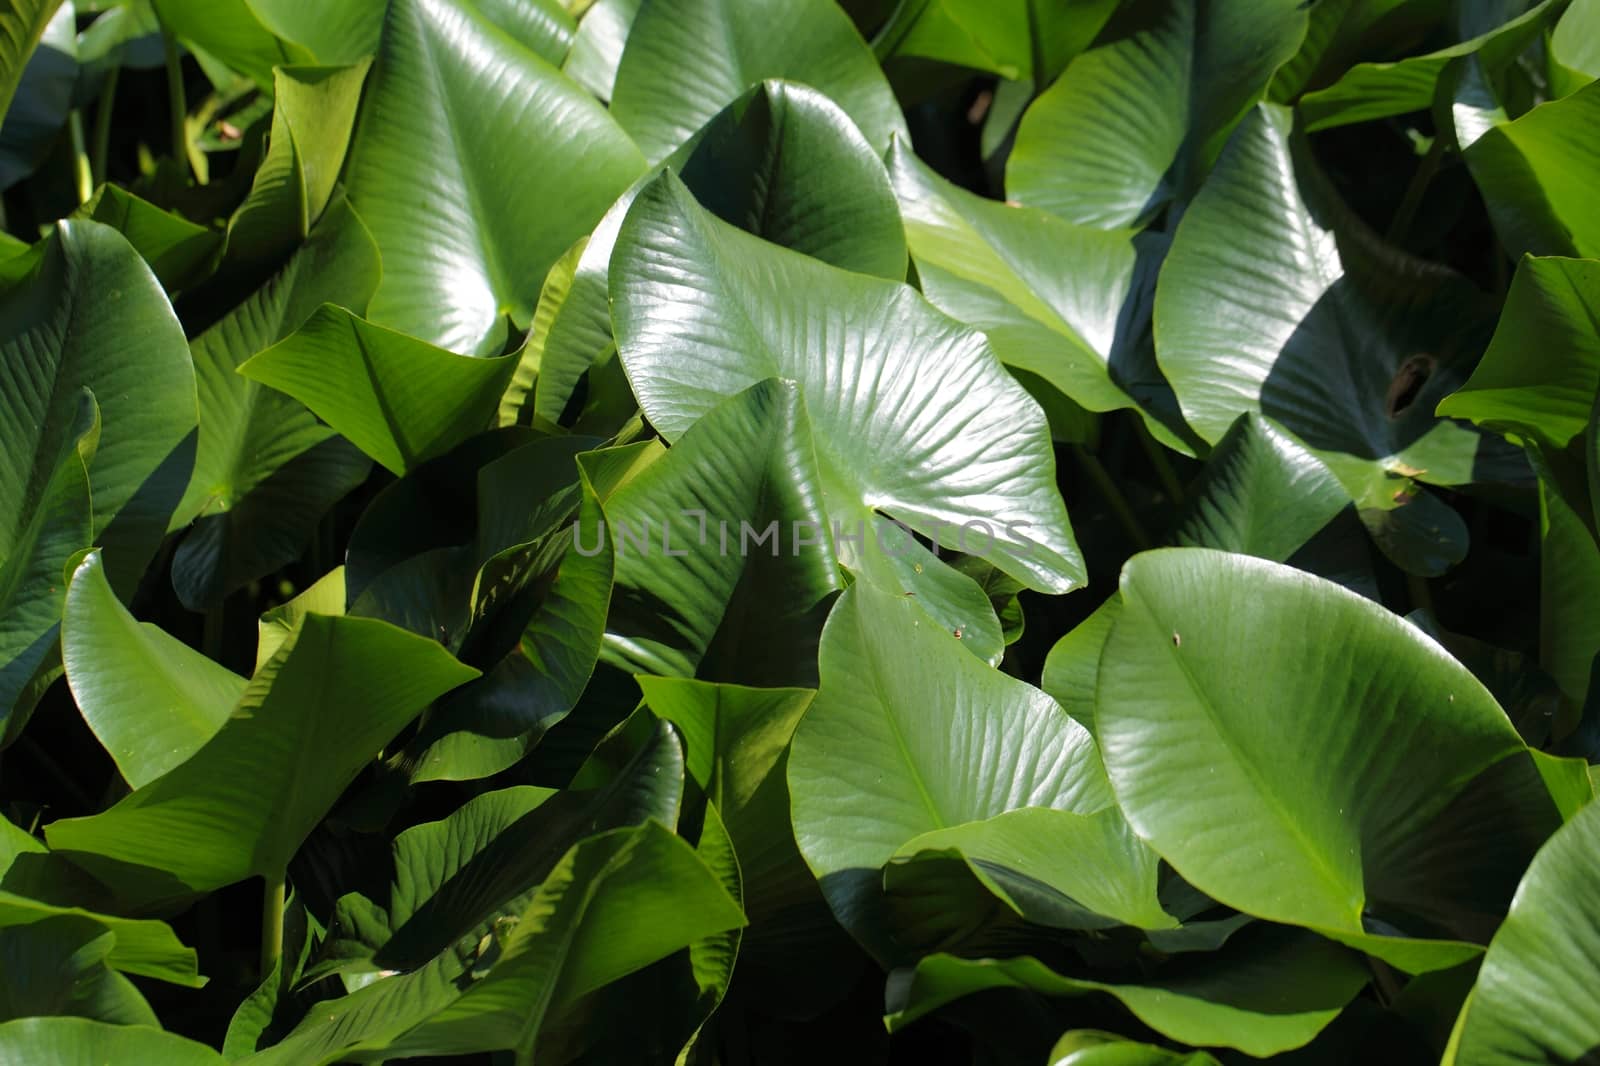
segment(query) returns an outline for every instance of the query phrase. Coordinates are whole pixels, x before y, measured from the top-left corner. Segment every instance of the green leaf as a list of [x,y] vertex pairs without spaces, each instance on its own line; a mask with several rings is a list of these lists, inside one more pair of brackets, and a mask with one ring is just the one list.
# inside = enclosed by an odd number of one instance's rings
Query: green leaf
[[1260,99],[1275,69],[1297,51],[1306,32],[1305,5],[1279,0],[1263,4],[1248,0],[1230,0],[1204,5],[1195,0],[1151,0],[1124,8],[1110,23],[1095,47],[1079,56],[1025,112],[1005,171],[1008,197],[1084,225],[1113,229],[1147,221],[1171,199],[1191,196],[1235,124]]
[[273,67],[306,62],[311,58],[305,50],[275,37],[257,17],[247,0],[151,0],[162,24],[180,39],[201,49],[227,66],[249,78],[265,91],[273,89]]
[[228,723],[190,759],[99,815],[53,822],[46,830],[50,845],[113,887],[131,905],[151,906],[175,902],[258,874],[279,881],[294,851],[364,764],[430,701],[476,675],[435,644],[376,621],[307,615],[299,630],[253,679]]
[[844,269],[901,281],[906,273],[906,239],[892,189],[878,153],[841,108],[822,93],[793,82],[766,80],[741,94],[676,152],[678,174],[707,210],[749,233]]
[[617,71],[632,24],[644,0],[595,0],[583,14],[563,67],[565,74],[600,99],[608,102],[611,98]]
[[1588,82],[1600,77],[1600,5],[1593,0],[1574,0],[1561,17],[1551,34],[1549,46],[1552,64],[1558,64],[1579,75],[1580,82]]
[[996,202],[963,190],[935,174],[898,141],[890,150],[890,164],[923,294],[939,309],[985,334],[996,353],[1007,365],[1039,376],[1079,406],[1098,413],[1132,407],[1161,441],[1185,453],[1191,446],[1139,403],[1148,377],[1160,378],[1158,370],[1142,365],[1130,321],[1148,268],[1139,266],[1140,249],[1131,230],[1104,231],[1076,225],[1041,210]]
[[[64,222],[16,263],[23,269],[0,289],[0,410],[6,457],[0,468],[0,571],[5,580],[3,641],[0,657],[0,718],[16,709],[31,677],[50,657],[68,556],[96,542],[105,548],[107,573],[119,594],[129,595],[162,538],[189,475],[197,417],[193,372],[182,330],[156,279],[126,240],[109,228],[93,222]],[[82,484],[86,465],[88,498]]]
[[[1193,548],[1143,554],[1124,567],[1120,609],[1101,658],[1096,723],[1111,784],[1133,827],[1193,886],[1222,903],[1269,920],[1310,927],[1413,972],[1443,968],[1469,958],[1493,931],[1528,859],[1560,819],[1524,744],[1493,698],[1468,671],[1414,627],[1360,596],[1291,568],[1243,556]],[[1336,656],[1313,634],[1339,634]]]
[[192,988],[202,987],[207,981],[198,975],[196,953],[182,944],[169,926],[161,921],[110,916],[79,908],[48,903],[0,889],[0,929],[31,926],[43,922],[66,918],[78,922],[91,922],[112,937],[112,943],[105,957],[106,964],[118,971],[157,979]]
[[1118,5],[1112,0],[1007,0],[995,4],[980,0],[923,0],[898,6],[889,22],[877,33],[875,50],[882,60],[914,56],[994,73],[1011,80],[1023,79],[1047,85],[1071,58],[1090,43]]
[[27,63],[40,41],[47,26],[60,6],[61,0],[13,0],[0,15],[0,118],[7,114]]
[[637,150],[602,107],[533,51],[520,44],[472,6],[440,0],[391,0],[381,46],[346,173],[352,201],[370,226],[384,258],[384,276],[371,307],[373,321],[457,351],[497,355],[505,346],[507,314],[521,327],[530,321],[541,280],[563,252],[593,225],[645,167]]
[[[1063,592],[1084,580],[1082,564],[1057,490],[1043,412],[1004,371],[982,338],[935,311],[908,287],[847,273],[752,237],[715,219],[696,205],[681,183],[668,174],[640,192],[618,238],[611,289],[620,354],[645,414],[662,436],[674,441],[719,401],[771,376],[797,381],[813,432],[828,520],[860,530],[880,512],[949,547],[957,535],[966,554],[980,555],[1033,588]],[[886,583],[915,582],[909,545],[889,547],[880,527],[870,535],[877,552],[860,543],[841,560]],[[915,577],[946,579],[936,560],[927,554]],[[819,335],[835,338],[818,356],[812,346]],[[923,382],[939,382],[937,391],[921,392]],[[962,625],[947,609],[940,620]]]
[[1600,595],[1600,552],[1586,517],[1580,514],[1552,482],[1546,470],[1541,470],[1540,485],[1539,561],[1540,663],[1549,671],[1574,706],[1582,706],[1590,690],[1594,660],[1600,652],[1600,618],[1590,609],[1596,595]]
[[334,66],[353,64],[377,51],[386,4],[385,0],[348,0],[332,5],[313,0],[245,0],[255,17],[277,37],[301,46],[320,64]]
[[1048,1061],[1050,1066],[1219,1066],[1216,1059],[1204,1052],[1197,1051],[1188,1053],[1167,1050],[1153,1045],[1136,1043],[1112,1034],[1088,1030],[1074,1030],[1064,1034],[1051,1051]]
[[246,688],[246,680],[189,648],[156,626],[138,622],[117,599],[105,577],[100,553],[94,552],[77,567],[67,593],[61,640],[68,683],[87,724],[112,756],[127,783],[137,790],[193,756],[223,725]]
[[878,872],[906,843],[921,835],[1033,805],[1090,814],[1112,803],[1093,738],[1043,693],[957,652],[960,646],[911,600],[858,582],[841,597],[829,618],[820,649],[821,683],[817,698],[796,732],[788,767],[796,840],[841,923],[882,959],[895,953],[871,919]]
[[73,1016],[126,1025],[159,1025],[153,1010],[132,983],[105,965],[116,936],[89,920],[63,916],[0,929],[0,958],[6,963],[0,970],[0,1019],[8,1020],[33,1016]]
[[1114,594],[1053,646],[1044,663],[1040,687],[1060,704],[1069,714],[1092,734],[1096,733],[1095,704],[1101,654],[1120,607],[1120,599]]
[[254,673],[259,673],[264,664],[273,657],[310,613],[332,616],[343,615],[346,606],[345,572],[342,565],[325,575],[287,602],[262,614],[258,621],[258,643]]
[[1255,927],[1233,936],[1223,950],[1166,968],[1142,983],[1079,979],[1055,973],[1033,957],[969,960],[941,954],[925,958],[908,977],[891,986],[889,1025],[896,1030],[951,1000],[991,988],[1020,988],[1058,997],[1104,992],[1115,997],[1142,1022],[1174,1040],[1193,1045],[1232,1047],[1261,1058],[1305,1045],[1333,1020],[1367,981],[1370,973],[1355,953],[1313,936],[1274,927]]
[[490,424],[503,391],[516,364],[515,354],[486,359],[459,355],[362,319],[340,307],[325,303],[292,335],[239,365],[240,374],[298,399],[378,463],[402,475],[421,462],[444,453]]
[[1435,418],[1434,405],[1460,381],[1489,331],[1483,296],[1463,278],[1382,244],[1339,202],[1291,132],[1289,112],[1264,104],[1237,130],[1215,172],[1181,221],[1157,289],[1155,308],[1156,352],[1190,425],[1206,440],[1218,443],[1241,413],[1254,410],[1269,417],[1327,463],[1362,507],[1392,509],[1411,500],[1408,477],[1450,486],[1484,478],[1482,438],[1468,427]]
[[1278,562],[1287,560],[1350,503],[1350,497],[1326,465],[1256,412],[1246,412],[1218,442],[1191,492],[1174,539],[1179,546],[1204,547],[1255,556]]
[[[846,112],[876,151],[885,150],[893,133],[906,131],[900,110],[870,51],[844,13],[827,0],[644,0],[635,19],[616,76],[611,110],[653,165],[660,163],[723,108],[760,81],[777,78],[803,83],[827,96]],[[714,41],[719,43],[716,63],[684,61]]]
[[1500,241],[1511,254],[1561,255],[1600,258],[1600,218],[1590,194],[1600,167],[1600,84],[1591,84],[1569,96],[1541,104],[1515,120],[1494,126],[1464,151],[1464,156],[1483,195]]
[[1535,857],[1519,887],[1509,914],[1492,942],[1444,1059],[1446,1066],[1469,1063],[1496,1066],[1537,1062],[1583,1063],[1592,1060],[1600,1044],[1600,1010],[1586,990],[1594,986],[1600,944],[1600,807],[1591,804],[1551,838]]
[[1471,377],[1459,389],[1437,403],[1439,415],[1468,419],[1495,431],[1546,442],[1558,450],[1586,431],[1600,384],[1600,263],[1578,259],[1525,257],[1520,261],[1491,343]]
[[224,1061],[218,1053],[205,1045],[153,1027],[118,1025],[78,1018],[49,1017],[20,1019],[0,1024],[0,1061],[11,1063],[50,1063],[54,1066],[103,1066],[107,1063],[135,1063],[158,1062],[166,1066],[222,1066]]
[[1026,807],[1004,812],[987,819],[923,833],[900,846],[892,862],[910,863],[923,853],[949,851],[961,855],[990,890],[1026,918],[1032,909],[1027,897],[1045,888],[1061,897],[1060,904],[1112,920],[1103,925],[1119,923],[1146,929],[1175,928],[1179,923],[1161,907],[1157,897],[1159,857],[1134,835],[1122,815],[1112,807],[1089,814],[1044,807]]
[[[620,489],[605,503],[606,534],[615,545],[618,590],[607,626],[607,657],[622,668],[718,681],[765,685],[814,684],[813,652],[833,596],[843,585],[827,533],[822,527],[822,492],[805,409],[796,386],[769,379],[724,402],[688,430],[666,455]],[[776,528],[764,545],[754,539]]]
[[1305,94],[1297,107],[1308,132],[1431,109],[1439,82],[1453,60],[1474,56],[1484,74],[1493,77],[1514,61],[1540,34],[1563,5],[1559,0],[1546,0],[1483,34],[1442,49],[1389,62],[1355,64],[1329,87]]
[[171,292],[191,286],[208,272],[223,242],[217,232],[156,206],[116,185],[104,184],[72,216],[108,225],[122,234],[148,264],[164,288]]
[[176,518],[196,523],[176,552],[172,578],[182,601],[193,610],[216,605],[230,592],[293,561],[302,551],[326,509],[366,478],[371,463],[347,442],[342,441],[303,404],[237,373],[238,367],[255,354],[291,335],[325,302],[363,311],[374,289],[380,269],[376,249],[360,221],[343,201],[331,208],[309,238],[270,281],[191,343],[203,415],[194,472]]
[[266,154],[255,174],[249,193],[233,214],[226,230],[227,246],[221,269],[256,275],[276,268],[310,233],[329,204],[343,164],[370,61],[363,59],[348,67],[283,67],[272,71],[274,104]]

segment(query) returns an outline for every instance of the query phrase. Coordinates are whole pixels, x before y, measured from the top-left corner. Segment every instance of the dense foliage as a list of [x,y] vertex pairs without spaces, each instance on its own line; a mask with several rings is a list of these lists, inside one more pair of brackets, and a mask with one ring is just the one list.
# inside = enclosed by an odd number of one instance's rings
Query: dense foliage
[[0,1064],[317,1064],[350,1061],[756,1064],[1568,1064],[1600,1061],[1600,431],[1600,0],[0,0]]

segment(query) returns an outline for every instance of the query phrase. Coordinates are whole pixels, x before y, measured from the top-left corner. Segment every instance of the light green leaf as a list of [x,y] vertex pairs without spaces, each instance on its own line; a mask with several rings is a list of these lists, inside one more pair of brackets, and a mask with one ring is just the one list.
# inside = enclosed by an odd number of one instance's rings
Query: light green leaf
[[1489,348],[1465,384],[1437,404],[1438,414],[1468,419],[1487,428],[1545,442],[1559,450],[1586,431],[1600,384],[1600,263],[1578,259],[1526,257],[1520,262]]
[[53,1066],[104,1066],[108,1063],[160,1063],[164,1066],[223,1066],[222,1056],[205,1045],[153,1027],[118,1025],[78,1018],[49,1017],[20,1019],[0,1024],[0,1062],[7,1066],[49,1062]]
[[139,789],[188,759],[220,729],[244,692],[247,681],[180,642],[156,626],[138,622],[118,600],[106,580],[100,554],[96,551],[77,567],[67,593],[61,640],[68,683],[86,722],[110,754],[130,787]]
[[1216,1059],[1202,1051],[1189,1052],[1172,1051],[1152,1045],[1135,1043],[1113,1034],[1089,1030],[1073,1030],[1063,1035],[1053,1048],[1048,1059],[1049,1066],[1219,1066]]
[[327,508],[366,478],[371,463],[346,441],[339,440],[303,403],[237,373],[238,367],[255,354],[291,335],[324,301],[361,312],[372,294],[380,269],[376,249],[360,221],[342,200],[332,208],[276,276],[192,342],[202,416],[194,473],[176,518],[196,523],[177,550],[173,564],[173,583],[183,602],[193,610],[216,605],[230,592],[295,560]]
[[919,0],[898,6],[887,24],[877,32],[875,50],[880,58],[918,57],[995,73],[1006,79],[1024,79],[1047,85],[1073,56],[1089,44],[1117,7],[1115,0],[1002,0],[996,3],[985,0]]
[[1308,926],[1412,972],[1443,968],[1469,958],[1492,933],[1527,860],[1559,821],[1556,808],[1516,731],[1489,693],[1465,668],[1414,627],[1360,596],[1291,568],[1245,556],[1178,548],[1138,556],[1124,568],[1119,612],[1101,657],[1096,724],[1112,786],[1133,827],[1192,885],[1218,901],[1267,920]]
[[401,475],[421,462],[444,453],[489,425],[517,360],[514,354],[489,359],[457,355],[405,334],[368,322],[340,307],[325,303],[292,335],[239,366],[242,375],[295,397],[384,467]]
[[1527,1063],[1586,1063],[1600,1048],[1600,1010],[1587,990],[1593,987],[1600,946],[1600,806],[1591,804],[1556,834],[1535,857],[1519,887],[1509,914],[1492,942],[1444,1058],[1445,1066],[1517,1066]]
[[273,67],[309,62],[310,56],[306,50],[274,36],[257,17],[247,0],[151,0],[163,25],[181,40],[198,47],[227,66],[249,78],[267,92],[273,88]]
[[824,630],[820,658],[821,684],[817,698],[796,732],[788,766],[796,840],[841,923],[882,959],[896,953],[872,919],[879,869],[915,837],[1025,807],[1050,807],[1087,814],[1111,805],[1111,798],[1092,737],[1043,693],[958,653],[959,645],[911,600],[858,582],[839,599]]
[[[757,82],[783,78],[808,85],[832,99],[848,114],[876,151],[886,150],[892,134],[906,132],[901,112],[871,52],[843,11],[827,0],[644,0],[635,19],[616,74],[612,111],[653,165],[662,161],[724,107]],[[705,54],[706,43],[717,41],[716,62],[686,62],[684,56]]]
[[1306,33],[1305,5],[1283,0],[1228,0],[1204,5],[1194,0],[1155,0],[1123,7],[1092,48],[1075,59],[1060,78],[1024,114],[1005,175],[1008,197],[1090,227],[1117,228],[1147,221],[1171,199],[1192,196],[1234,125],[1262,96],[1275,69],[1295,53]]
[[583,14],[563,67],[564,73],[601,100],[607,101],[611,98],[617,71],[631,27],[644,0],[595,0]]
[[52,846],[114,888],[131,905],[167,904],[259,874],[278,881],[296,849],[363,765],[431,700],[476,675],[433,643],[377,621],[307,615],[296,633],[253,679],[229,722],[189,760],[99,815],[53,822],[45,831]]
[[113,936],[113,943],[105,958],[108,965],[118,971],[152,978],[192,988],[204,986],[206,979],[198,975],[196,952],[181,943],[170,926],[158,920],[115,917],[79,908],[52,904],[0,889],[0,928],[24,926],[63,917],[95,923]]
[[[1031,587],[1061,592],[1083,581],[1084,572],[1058,492],[1043,413],[1000,365],[983,339],[934,310],[908,287],[848,273],[762,241],[709,216],[674,177],[668,174],[640,192],[619,235],[610,282],[620,354],[644,413],[663,436],[674,441],[721,400],[771,376],[796,380],[810,420],[828,516],[845,528],[863,527],[878,514],[890,516],[944,545],[984,557]],[[913,560],[909,546],[891,548],[881,528],[868,533],[877,552],[860,543],[841,560],[890,585],[942,569],[931,555]],[[817,352],[818,337],[835,338]]]
[[1463,153],[1485,201],[1501,241],[1510,254],[1561,255],[1600,259],[1600,215],[1591,196],[1600,167],[1600,83],[1592,83],[1569,96],[1541,104],[1515,120],[1492,127]]
[[160,208],[116,185],[103,184],[86,203],[73,213],[73,218],[84,218],[110,226],[122,234],[144,259],[164,287],[170,292],[189,287],[208,271],[222,243],[219,233]]
[[529,323],[544,275],[574,240],[591,230],[606,209],[645,168],[639,153],[604,109],[538,54],[519,43],[473,6],[456,0],[391,0],[373,79],[368,87],[346,175],[352,200],[371,228],[384,259],[384,277],[371,306],[372,320],[453,350],[497,355],[505,346],[507,315],[521,327]]
[[258,643],[255,667],[256,673],[271,659],[310,613],[332,616],[338,616],[344,613],[346,601],[344,567],[340,566],[328,573],[287,602],[262,614],[258,621]]
[[1561,17],[1551,35],[1549,46],[1552,61],[1581,76],[1582,81],[1592,81],[1600,77],[1600,4],[1593,0],[1574,0]]
[[304,48],[317,63],[330,66],[353,64],[377,51],[386,4],[385,0],[343,0],[335,5],[313,0],[246,0],[247,5],[258,20],[276,36]]
[[1075,996],[1096,992],[1110,993],[1145,1024],[1174,1040],[1193,1045],[1233,1047],[1260,1058],[1305,1045],[1333,1020],[1368,980],[1369,972],[1355,953],[1315,937],[1274,927],[1253,927],[1233,936],[1219,953],[1205,955],[1199,963],[1161,971],[1143,983],[1097,981],[1062,976],[1031,957],[971,960],[940,954],[923,959],[914,972],[891,986],[889,1024],[895,1030],[955,999],[991,988],[1018,988],[1055,996]]

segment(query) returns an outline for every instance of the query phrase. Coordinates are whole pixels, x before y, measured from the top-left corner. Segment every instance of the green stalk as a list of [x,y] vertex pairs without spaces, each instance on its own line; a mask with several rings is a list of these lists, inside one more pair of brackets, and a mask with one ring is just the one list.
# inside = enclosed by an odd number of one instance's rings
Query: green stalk
[[1428,151],[1409,182],[1385,238],[1391,243],[1401,243],[1409,229],[1426,191],[1440,168],[1446,146],[1444,135],[1436,135]]
[[261,922],[260,965],[261,978],[265,981],[277,964],[282,954],[285,901],[285,882],[281,875],[276,879],[265,880]]
[[69,132],[74,160],[75,185],[79,204],[85,203],[92,197],[94,185],[91,166],[86,149],[84,130],[81,113],[75,109],[69,113],[68,122]]
[[1183,486],[1169,460],[1164,446],[1153,437],[1142,415],[1136,412],[1130,412],[1139,441],[1152,465],[1164,490],[1175,507],[1183,505],[1185,496]]
[[120,72],[120,66],[113,66],[107,74],[98,100],[90,156],[93,182],[97,186],[105,181],[108,167],[109,140],[116,93]]
[[182,166],[189,167],[186,128],[187,105],[181,65],[181,56],[176,39],[164,24],[161,30],[169,95],[171,148],[174,156]]
[[1118,488],[1113,479],[1096,456],[1081,445],[1073,445],[1072,451],[1084,473],[1096,486],[1125,530],[1133,541],[1137,550],[1148,550],[1154,543],[1139,521],[1131,506]]

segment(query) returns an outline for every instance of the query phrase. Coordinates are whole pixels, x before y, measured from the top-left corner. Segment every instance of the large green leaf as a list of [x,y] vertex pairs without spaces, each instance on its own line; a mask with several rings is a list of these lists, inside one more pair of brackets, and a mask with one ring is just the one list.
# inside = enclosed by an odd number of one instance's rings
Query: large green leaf
[[1328,87],[1306,94],[1297,105],[1308,132],[1427,110],[1433,105],[1438,84],[1453,60],[1474,56],[1484,74],[1492,77],[1518,57],[1563,7],[1562,0],[1545,0],[1490,31],[1446,48],[1390,62],[1356,64]]
[[[194,376],[181,329],[155,277],[126,240],[109,228],[93,222],[65,222],[13,265],[20,268],[0,290],[0,421],[5,440],[0,465],[0,569],[6,581],[3,660],[0,664],[0,716],[10,716],[34,674],[51,656],[65,561],[72,552],[96,542],[105,548],[107,572],[119,594],[129,596],[163,535],[190,473],[197,416]],[[88,499],[83,492],[83,467],[87,466]]]
[[547,59],[519,43],[466,0],[391,0],[378,59],[366,94],[347,173],[352,200],[372,229],[384,259],[384,276],[370,308],[375,321],[457,351],[496,355],[505,345],[507,315],[522,327],[529,322],[544,274],[574,240],[590,230],[606,209],[644,169],[638,151],[599,104],[560,74]]
[[108,225],[120,232],[141,255],[167,291],[172,292],[189,287],[210,269],[222,244],[218,231],[194,223],[179,215],[162,209],[116,185],[104,184],[72,215]]
[[890,20],[876,35],[875,50],[881,58],[912,57],[935,60],[994,73],[1009,80],[1027,80],[1042,86],[1050,83],[1073,56],[1089,44],[1117,7],[1116,0],[1002,0],[998,4],[984,0],[917,0],[898,6]]
[[12,0],[0,14],[0,120],[8,113],[13,97],[28,62],[62,0]]
[[1065,1033],[1052,1049],[1048,1061],[1050,1066],[1218,1066],[1217,1060],[1203,1051],[1190,1052],[1172,1051],[1149,1044],[1139,1044],[1111,1034],[1090,1030],[1074,1030]]
[[53,822],[46,831],[52,846],[114,888],[120,898],[141,907],[170,903],[256,875],[279,881],[296,849],[364,764],[431,700],[476,675],[434,643],[373,620],[308,615],[297,632],[252,680],[227,724],[190,759],[99,815]]
[[1192,1045],[1234,1047],[1260,1058],[1305,1045],[1333,1019],[1368,980],[1369,973],[1356,954],[1319,938],[1264,926],[1232,937],[1223,952],[1162,972],[1142,983],[1079,979],[1056,973],[1032,957],[972,960],[937,954],[924,959],[891,996],[889,1024],[897,1028],[956,998],[992,988],[1021,988],[1059,997],[1104,992],[1115,997],[1145,1024],[1173,1039]]
[[273,89],[273,67],[310,61],[310,54],[302,48],[276,37],[257,17],[248,0],[151,0],[162,24],[180,39],[196,46],[234,70],[248,77],[264,90]]
[[347,65],[374,54],[378,46],[386,4],[385,0],[348,0],[332,5],[313,0],[245,0],[255,17],[276,36],[305,48],[317,62],[326,65]]
[[167,924],[156,920],[115,917],[79,908],[48,903],[0,889],[0,929],[31,926],[43,922],[66,918],[78,923],[91,922],[113,938],[104,960],[112,969],[195,988],[205,985],[206,979],[198,975],[196,953],[182,944]]
[[116,1024],[157,1026],[159,1022],[149,1004],[130,981],[107,966],[106,961],[116,936],[89,920],[63,916],[0,929],[0,1016],[4,1020],[35,1016],[77,1016]]
[[1561,255],[1600,258],[1600,214],[1591,195],[1600,167],[1600,83],[1593,83],[1567,97],[1544,103],[1513,121],[1494,125],[1465,150],[1464,156],[1481,191],[1501,242],[1512,254]]
[[[619,123],[632,135],[652,165],[661,162],[725,106],[758,82],[774,78],[806,83],[834,100],[850,117],[877,151],[887,148],[891,135],[906,130],[900,110],[870,51],[844,13],[826,0],[645,0],[634,20],[617,72],[611,107]],[[716,62],[694,62],[685,57],[703,55],[707,42],[717,42]]]
[[267,150],[244,202],[234,211],[227,228],[227,246],[221,270],[249,273],[273,269],[309,234],[329,204],[344,161],[370,61],[362,60],[351,66],[327,68],[303,67],[280,68],[273,71],[274,106]]
[[160,1063],[164,1066],[223,1066],[223,1057],[206,1045],[153,1027],[118,1025],[78,1018],[49,1017],[20,1019],[0,1024],[0,1062],[8,1066],[49,1063],[55,1066],[104,1066],[108,1063]]
[[1095,47],[1076,58],[1061,77],[1025,112],[1005,174],[1008,197],[1084,225],[1115,228],[1147,220],[1172,198],[1192,195],[1234,124],[1261,97],[1275,69],[1297,51],[1306,32],[1305,6],[1285,0],[1226,0],[1206,5],[1194,0],[1149,0],[1128,6],[1115,16]]
[[[822,496],[805,409],[796,386],[769,379],[726,401],[689,429],[666,455],[616,492],[604,505],[608,532],[616,550],[618,591],[607,625],[608,658],[625,667],[646,672],[761,685],[814,684],[814,649],[833,596],[843,585],[828,535],[820,526]],[[776,523],[777,536],[754,541]]]
[[1600,386],[1600,264],[1589,260],[1525,257],[1520,263],[1489,348],[1465,385],[1437,403],[1438,414],[1468,419],[1487,428],[1545,442],[1559,450],[1586,431]]
[[1444,1060],[1447,1066],[1511,1066],[1529,1063],[1589,1063],[1600,1053],[1600,1009],[1590,992],[1600,974],[1600,814],[1600,807],[1591,804],[1556,834],[1535,857],[1519,887],[1508,916],[1491,944]]
[[617,71],[633,22],[644,0],[594,0],[583,13],[563,68],[564,73],[599,98],[607,101],[611,98]]
[[1362,506],[1387,509],[1410,501],[1407,477],[1451,486],[1478,479],[1481,437],[1468,427],[1435,418],[1434,405],[1458,383],[1481,349],[1489,325],[1481,293],[1451,271],[1407,257],[1381,243],[1342,207],[1291,131],[1290,113],[1274,105],[1263,105],[1238,128],[1215,172],[1181,222],[1158,284],[1155,307],[1156,352],[1190,425],[1207,441],[1218,442],[1244,411],[1265,413],[1329,464]]
[[1247,411],[1219,441],[1191,492],[1174,539],[1178,545],[1214,548],[1284,562],[1351,502],[1349,496],[1325,464],[1258,414]]
[[327,508],[365,479],[371,463],[346,441],[340,440],[302,403],[236,372],[253,355],[291,335],[324,302],[364,311],[381,270],[371,237],[347,205],[336,204],[275,277],[191,343],[203,416],[194,471],[176,519],[196,522],[174,555],[173,580],[181,599],[193,609],[215,605],[235,589],[296,559]]
[[96,551],[77,567],[67,593],[61,640],[68,683],[86,722],[113,758],[127,783],[138,790],[191,757],[223,726],[245,689],[247,681],[178,641],[154,625],[138,622],[120,603],[105,578],[101,557]]
[[1140,555],[1124,568],[1119,610],[1101,658],[1095,723],[1113,788],[1133,827],[1192,885],[1221,902],[1266,919],[1311,927],[1414,972],[1451,966],[1471,956],[1492,933],[1528,859],[1560,819],[1527,749],[1494,699],[1469,672],[1417,629],[1357,594],[1279,564],[1206,550],[1179,549]]
[[[771,376],[797,381],[811,425],[827,514],[814,517],[860,531],[881,512],[946,546],[984,557],[1031,587],[1060,592],[1082,582],[1084,572],[1058,492],[1043,412],[1005,372],[981,337],[940,314],[907,286],[851,274],[759,240],[708,215],[670,173],[641,191],[619,235],[610,282],[620,354],[644,413],[662,435],[674,441],[721,400]],[[912,563],[911,545],[887,548],[881,525],[859,543],[841,560],[888,584],[915,587],[931,608],[934,596],[917,581],[947,580],[930,553]],[[962,620],[947,608],[940,619],[959,629]]]
[[1137,342],[1148,315],[1144,277],[1152,268],[1137,261],[1152,250],[1137,244],[1132,230],[1099,230],[1071,223],[1041,210],[996,202],[970,193],[939,177],[897,140],[890,153],[890,167],[901,206],[922,292],[937,308],[984,333],[998,356],[1009,366],[1037,375],[1078,405],[1096,413],[1132,407],[1156,436],[1185,453],[1192,447],[1139,403],[1153,384],[1165,389],[1158,370],[1141,353]]
[[1600,76],[1600,5],[1593,0],[1574,0],[1560,19],[1551,35],[1549,47],[1552,63],[1561,65],[1577,75],[1580,81],[1592,81]]
[[837,602],[824,631],[820,656],[821,685],[816,700],[795,734],[788,770],[796,839],[841,922],[882,958],[894,957],[895,950],[872,919],[879,871],[906,843],[923,834],[1034,805],[1089,814],[1112,803],[1093,738],[1046,695],[959,653],[959,645],[911,599],[858,582]]
[[340,307],[324,303],[295,333],[238,366],[238,373],[298,399],[378,463],[401,475],[421,462],[440,455],[491,424],[502,393],[517,362],[514,354],[485,359],[458,355],[392,329],[373,324]]

